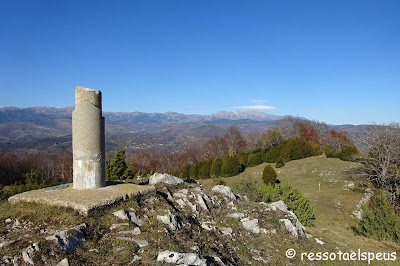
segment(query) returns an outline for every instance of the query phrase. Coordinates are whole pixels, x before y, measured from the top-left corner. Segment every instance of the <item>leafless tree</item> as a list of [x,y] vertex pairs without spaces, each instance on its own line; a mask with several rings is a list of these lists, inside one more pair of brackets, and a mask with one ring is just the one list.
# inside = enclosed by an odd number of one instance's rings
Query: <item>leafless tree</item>
[[136,168],[142,172],[145,171],[145,172],[149,172],[151,168],[151,156],[149,153],[149,152],[143,150],[141,152],[134,156],[134,159],[133,159],[135,167]]
[[154,153],[153,152],[153,157],[154,167],[155,171],[162,173],[167,173],[173,170],[175,167],[174,159],[175,157],[173,154],[169,153],[164,149],[160,149],[160,150]]
[[42,179],[42,181],[49,180],[51,180],[56,177],[57,169],[55,159],[53,154],[41,154],[40,153],[41,157],[40,161],[38,161],[38,169],[40,169],[39,172]]
[[285,140],[296,137],[300,136],[299,127],[298,129],[297,122],[300,119],[297,119],[292,116],[284,116],[282,119],[277,122],[276,127],[280,132],[282,136]]
[[61,179],[65,181],[66,180],[72,180],[73,174],[73,170],[72,166],[73,162],[72,155],[71,151],[63,150],[57,154],[55,161],[56,159],[56,176]]
[[194,163],[199,161],[203,159],[204,157],[202,150],[198,144],[192,144],[192,145],[185,149],[184,151],[174,154],[175,160],[174,158],[176,167],[181,167],[185,165]]
[[318,139],[317,141],[320,145],[320,149],[322,150],[326,149],[329,145],[330,141],[330,130],[327,124],[323,122],[317,121],[313,121],[313,125],[318,135]]
[[252,131],[248,133],[245,136],[246,145],[248,150],[253,151],[262,148],[262,140],[261,135],[259,131]]
[[396,123],[393,123],[389,125],[372,125],[366,129],[359,140],[366,148],[368,152],[368,157],[365,163],[364,173],[375,186],[389,192],[391,196],[391,202],[399,201],[400,195],[400,125]]
[[205,159],[211,159],[213,160],[217,158],[226,154],[227,152],[227,146],[225,140],[220,136],[214,136],[209,139],[203,146],[203,152]]
[[0,153],[0,184],[9,184],[13,183],[22,179],[22,177],[21,164],[16,155],[12,153],[8,153],[6,154]]
[[229,127],[225,133],[224,132],[223,138],[226,143],[229,153],[231,153],[234,155],[245,148],[246,144],[244,139],[238,128],[234,126],[230,126],[232,127]]

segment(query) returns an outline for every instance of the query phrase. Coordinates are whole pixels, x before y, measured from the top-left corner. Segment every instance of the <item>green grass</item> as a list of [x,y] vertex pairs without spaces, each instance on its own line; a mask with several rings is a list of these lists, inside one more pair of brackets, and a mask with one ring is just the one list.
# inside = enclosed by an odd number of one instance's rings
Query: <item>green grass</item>
[[[282,182],[286,182],[301,191],[304,196],[308,198],[315,209],[316,213],[316,218],[314,226],[307,228],[308,232],[323,240],[331,248],[338,248],[343,251],[361,249],[362,251],[379,252],[387,252],[400,251],[400,246],[394,243],[388,242],[380,242],[360,236],[354,234],[352,228],[358,221],[351,215],[358,203],[364,196],[361,189],[349,189],[344,186],[350,182],[353,182],[350,172],[362,166],[358,163],[342,161],[336,158],[327,158],[322,155],[299,160],[287,162],[283,168],[275,168],[275,164],[271,164],[277,173],[277,179]],[[227,185],[234,189],[235,185],[244,179],[250,179],[262,185],[262,172],[266,164],[264,163],[257,166],[248,168],[239,175],[223,179]],[[200,180],[201,184],[213,185],[213,179]]]

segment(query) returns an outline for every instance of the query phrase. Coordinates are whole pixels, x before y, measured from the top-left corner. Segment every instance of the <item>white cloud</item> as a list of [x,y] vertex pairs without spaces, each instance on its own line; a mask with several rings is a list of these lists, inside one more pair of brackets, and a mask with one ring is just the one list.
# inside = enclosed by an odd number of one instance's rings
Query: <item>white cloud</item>
[[263,103],[267,101],[265,100],[257,99],[259,100],[253,100],[250,102],[257,103]]
[[245,110],[276,110],[277,108],[272,106],[260,105],[254,105],[250,106],[242,106],[234,107],[230,107],[230,109]]

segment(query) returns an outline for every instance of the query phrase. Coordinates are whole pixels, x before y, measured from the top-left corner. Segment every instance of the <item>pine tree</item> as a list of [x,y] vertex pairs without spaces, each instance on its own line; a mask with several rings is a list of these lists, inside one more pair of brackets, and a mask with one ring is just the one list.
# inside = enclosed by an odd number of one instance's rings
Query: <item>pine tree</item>
[[313,155],[313,149],[311,145],[306,141],[298,137],[288,140],[288,141],[283,148],[281,153],[281,157],[287,161],[294,160],[296,160],[309,157]]
[[199,168],[199,163],[192,163],[194,164],[190,165],[189,172],[189,177],[193,179],[197,179],[198,178]]
[[263,162],[262,159],[261,153],[252,153],[254,154],[250,154],[248,157],[247,163],[246,163],[249,167],[261,164]]
[[248,155],[244,152],[243,151],[239,152],[236,156],[236,157],[239,163],[245,167],[247,165],[248,159]]
[[190,166],[191,165],[187,164],[182,168],[182,175],[179,176],[182,176],[182,179],[186,179],[189,178],[190,174]]
[[30,172],[26,173],[25,175],[26,189],[29,190],[37,189],[43,187],[44,184],[43,183],[38,172],[33,169],[31,169]]
[[275,187],[275,188],[280,196],[280,199],[284,201],[288,208],[288,210],[292,211],[297,217],[302,224],[306,226],[312,226],[315,220],[315,211],[308,199],[304,197],[300,191],[292,187],[287,184],[282,184]]
[[208,161],[202,161],[199,168],[198,177],[200,179],[206,179],[210,177],[210,173],[211,163],[212,163],[211,160],[206,160]]
[[267,185],[272,185],[274,186],[276,179],[277,175],[275,171],[271,166],[272,165],[268,165],[264,168],[262,178],[264,183]]
[[126,163],[125,156],[125,151],[119,148],[118,148],[112,160],[111,161],[107,161],[106,166],[106,179],[109,180],[123,180],[127,179],[132,178],[133,174],[133,164],[129,165]]
[[369,205],[364,205],[363,208],[362,218],[356,228],[356,232],[362,235],[380,240],[390,240],[395,242],[400,243],[400,217],[396,214],[387,197],[383,192],[379,192],[375,197],[371,199]]
[[221,167],[222,161],[221,163],[221,158],[218,158],[214,160],[211,165],[210,173],[211,177],[216,178],[216,177],[220,177],[221,175]]
[[225,156],[222,158],[221,171],[221,176],[228,177],[236,175],[242,171],[243,170],[243,166],[239,163],[236,157],[237,156],[231,156],[227,155],[229,156]]

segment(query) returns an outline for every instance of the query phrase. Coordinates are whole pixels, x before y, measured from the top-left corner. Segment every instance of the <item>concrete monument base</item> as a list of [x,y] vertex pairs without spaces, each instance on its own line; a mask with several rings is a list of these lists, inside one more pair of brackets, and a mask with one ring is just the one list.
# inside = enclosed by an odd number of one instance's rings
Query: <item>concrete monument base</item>
[[69,187],[54,190],[47,188],[20,193],[9,198],[8,201],[12,204],[19,202],[33,202],[56,206],[71,208],[77,211],[82,215],[86,216],[98,209],[114,204],[114,203],[138,197],[149,197],[155,195],[156,189],[150,185],[137,185],[128,183],[112,184],[111,182],[107,182],[107,186],[95,189],[88,189],[84,191],[73,189],[72,183],[67,185]]

